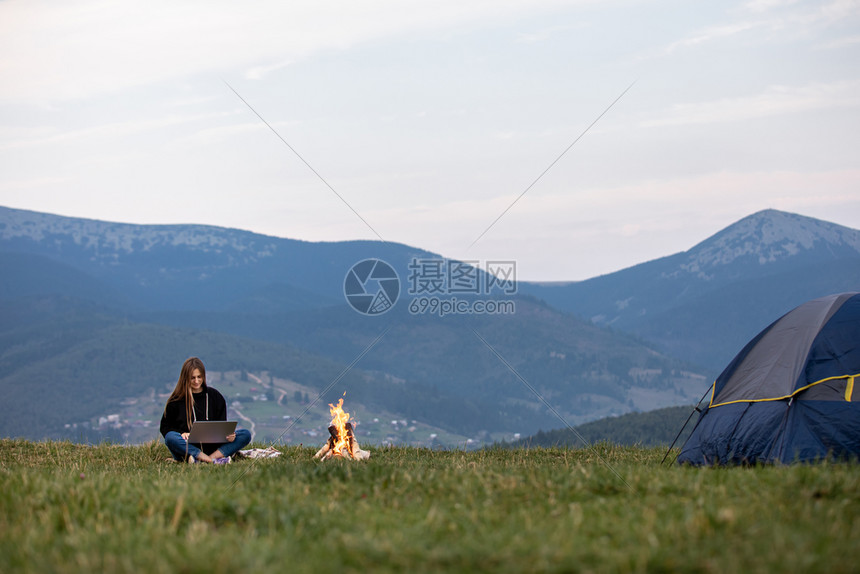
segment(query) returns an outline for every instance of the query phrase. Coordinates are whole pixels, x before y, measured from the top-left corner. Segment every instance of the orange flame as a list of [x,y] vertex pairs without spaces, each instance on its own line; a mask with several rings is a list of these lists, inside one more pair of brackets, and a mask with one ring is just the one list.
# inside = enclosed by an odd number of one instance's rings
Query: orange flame
[[348,454],[350,450],[349,440],[347,433],[346,424],[351,416],[342,409],[344,399],[340,397],[337,406],[329,404],[332,420],[330,424],[336,427],[337,431],[337,441],[332,450],[336,455],[343,455],[342,449],[346,449]]

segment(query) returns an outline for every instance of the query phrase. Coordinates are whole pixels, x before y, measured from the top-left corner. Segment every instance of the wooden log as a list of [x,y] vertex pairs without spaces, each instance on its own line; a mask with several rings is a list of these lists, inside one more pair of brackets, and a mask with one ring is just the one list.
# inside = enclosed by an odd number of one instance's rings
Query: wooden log
[[351,456],[355,457],[357,452],[361,450],[355,437],[353,424],[348,422],[345,426],[346,427],[348,448]]
[[354,425],[348,422],[345,426],[347,435],[347,447],[338,453],[334,451],[334,446],[338,442],[339,438],[336,426],[332,425],[328,427],[330,436],[326,443],[314,456],[315,459],[327,460],[337,456],[358,460],[364,460],[370,457],[370,452],[361,450],[354,433]]
[[324,461],[331,449],[330,442],[330,438],[323,446],[314,456],[315,460],[316,459],[322,458]]

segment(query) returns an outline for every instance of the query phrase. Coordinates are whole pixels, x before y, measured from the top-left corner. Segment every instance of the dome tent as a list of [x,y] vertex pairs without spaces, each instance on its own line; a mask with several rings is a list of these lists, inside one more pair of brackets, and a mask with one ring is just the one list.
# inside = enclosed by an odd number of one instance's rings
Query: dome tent
[[770,325],[749,342],[718,377],[713,385],[710,402],[700,416],[690,436],[682,447],[678,462],[698,465],[808,462],[824,458],[841,459],[860,459],[860,390],[854,387],[860,385],[860,293],[843,293],[812,300],[792,310]]

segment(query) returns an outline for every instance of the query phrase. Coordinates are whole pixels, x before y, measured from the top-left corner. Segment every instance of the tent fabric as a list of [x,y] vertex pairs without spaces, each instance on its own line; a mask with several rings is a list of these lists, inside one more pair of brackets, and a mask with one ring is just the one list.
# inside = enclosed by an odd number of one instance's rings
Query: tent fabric
[[854,389],[860,382],[860,293],[843,293],[809,301],[791,311],[770,325],[749,342],[718,377],[714,384],[710,401],[682,449],[678,462],[691,464],[740,464],[805,462],[826,458],[860,458],[860,389]]

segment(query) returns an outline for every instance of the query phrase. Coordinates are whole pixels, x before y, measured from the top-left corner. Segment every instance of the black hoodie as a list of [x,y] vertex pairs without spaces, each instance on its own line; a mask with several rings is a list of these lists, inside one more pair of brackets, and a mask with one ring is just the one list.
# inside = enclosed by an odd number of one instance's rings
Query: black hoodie
[[[215,388],[209,387],[204,383],[201,393],[192,394],[194,401],[194,420],[224,421],[227,417],[227,410],[225,398]],[[181,398],[167,403],[160,424],[160,431],[163,437],[170,431],[175,431],[181,434],[189,432],[190,426],[186,416],[185,401]],[[196,446],[208,454],[216,450],[221,444],[205,444]]]

